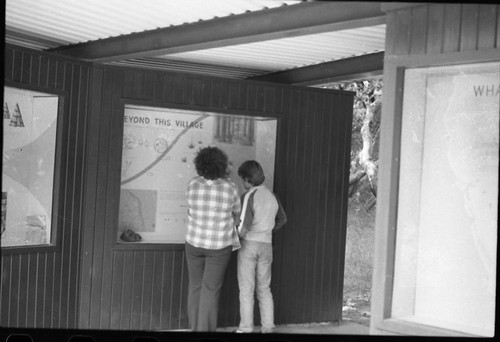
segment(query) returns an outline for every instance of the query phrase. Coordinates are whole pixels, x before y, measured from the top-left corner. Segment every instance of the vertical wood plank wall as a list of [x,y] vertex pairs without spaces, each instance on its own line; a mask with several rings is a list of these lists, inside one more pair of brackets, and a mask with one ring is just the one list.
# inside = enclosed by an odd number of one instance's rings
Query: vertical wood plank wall
[[451,53],[463,53],[469,51],[479,51],[500,48],[500,28],[498,24],[500,20],[500,5],[474,3],[454,4],[432,4],[422,5],[392,10],[388,4],[387,25],[385,59],[401,56],[436,56]]
[[[391,306],[392,284],[386,279],[392,279],[396,232],[394,228],[396,224],[397,193],[399,174],[399,167],[401,114],[403,81],[400,68],[411,67],[422,67],[434,65],[448,65],[500,59],[500,5],[475,3],[459,4],[442,4],[432,3],[423,5],[408,4],[404,5],[387,3],[381,7],[387,13],[386,46],[384,68],[384,97],[381,127],[380,158],[380,167],[378,183],[377,215],[375,247],[374,270],[372,294],[372,316],[370,333],[375,334],[385,333],[381,327],[385,318],[390,318]],[[399,332],[408,333],[407,326]],[[420,327],[415,332],[422,333]]]
[[78,308],[80,243],[84,185],[86,130],[90,90],[89,85],[91,74],[90,65],[71,60],[16,47],[6,44],[4,52],[4,77],[6,85],[43,92],[62,94],[64,104],[63,115],[63,125],[58,127],[62,135],[59,165],[60,187],[58,192],[59,202],[54,204],[59,209],[58,230],[59,249],[55,251],[26,251],[22,253],[5,253],[2,249],[1,262],[0,312],[0,325],[4,327],[71,328],[76,328],[78,324]]
[[[64,95],[64,103],[60,168],[61,186],[58,192],[61,221],[59,250],[46,252],[1,253],[2,281],[0,289],[0,326],[14,327],[146,330],[187,328],[186,302],[187,274],[182,245],[172,248],[165,245],[127,249],[115,248],[119,193],[123,100],[132,99],[146,104],[225,113],[277,117],[279,121],[274,189],[281,199],[288,213],[289,223],[276,235],[272,287],[275,300],[276,323],[290,323],[335,321],[341,319],[341,310],[346,219],[347,188],[352,114],[352,93],[298,87],[114,67],[94,67],[85,63],[6,44],[5,55],[5,83],[44,92],[56,91]],[[224,283],[219,322],[219,326],[235,326],[240,316],[236,278],[236,261],[233,255]]]
[[[82,283],[79,327],[95,329],[130,329],[134,330],[181,329],[188,327],[186,311],[187,273],[182,244],[172,250],[165,245],[120,249],[116,248],[123,110],[123,99],[139,100],[146,105],[173,107],[224,113],[278,117],[279,121],[275,176],[275,190],[282,200],[290,221],[276,237],[272,288],[275,299],[276,323],[287,323],[335,321],[341,319],[347,193],[352,115],[352,94],[348,93],[254,82],[238,81],[114,67],[94,67],[92,83],[93,92],[89,125],[84,233],[82,244]],[[239,319],[239,304],[236,277],[236,259],[233,253],[224,285],[219,314],[219,326],[236,326]]]

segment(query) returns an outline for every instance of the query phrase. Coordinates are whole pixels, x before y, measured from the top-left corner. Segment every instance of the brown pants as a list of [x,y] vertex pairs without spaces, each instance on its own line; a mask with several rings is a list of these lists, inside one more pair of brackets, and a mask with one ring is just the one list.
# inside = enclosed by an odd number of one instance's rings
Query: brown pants
[[219,299],[226,269],[230,259],[232,250],[231,246],[218,250],[211,250],[202,248],[198,248],[186,243],[185,246],[185,252],[188,270],[189,282],[187,308],[190,327],[193,331],[216,331]]

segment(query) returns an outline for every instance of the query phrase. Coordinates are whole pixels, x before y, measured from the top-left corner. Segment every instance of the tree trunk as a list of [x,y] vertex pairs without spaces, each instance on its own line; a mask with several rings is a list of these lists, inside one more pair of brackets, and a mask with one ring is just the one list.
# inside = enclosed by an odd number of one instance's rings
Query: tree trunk
[[350,176],[349,181],[349,185],[353,185],[360,180],[366,175],[366,171],[364,169],[356,171],[356,173]]
[[362,148],[358,155],[360,163],[364,169],[369,180],[371,186],[371,190],[374,196],[376,196],[377,190],[377,176],[378,168],[376,164],[372,159],[373,141],[373,136],[370,127],[370,125],[373,119],[375,110],[379,110],[380,103],[378,99],[375,103],[366,106],[366,111],[365,115],[361,129],[361,133],[363,144]]

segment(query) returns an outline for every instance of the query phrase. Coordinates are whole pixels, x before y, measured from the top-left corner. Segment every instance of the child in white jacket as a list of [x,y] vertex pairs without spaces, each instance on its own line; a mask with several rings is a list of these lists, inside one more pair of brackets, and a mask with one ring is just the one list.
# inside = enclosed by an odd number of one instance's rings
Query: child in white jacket
[[272,332],[274,325],[274,304],[270,287],[271,279],[271,269],[273,257],[272,242],[272,234],[286,223],[286,215],[277,196],[263,184],[265,178],[261,165],[256,161],[251,160],[243,162],[238,170],[238,174],[241,178],[244,186],[247,191],[242,198],[241,222],[238,228],[241,241],[241,248],[238,252],[237,272],[240,295],[240,323],[237,332],[253,332],[254,292],[256,292],[259,303],[262,328],[260,332],[267,333]]

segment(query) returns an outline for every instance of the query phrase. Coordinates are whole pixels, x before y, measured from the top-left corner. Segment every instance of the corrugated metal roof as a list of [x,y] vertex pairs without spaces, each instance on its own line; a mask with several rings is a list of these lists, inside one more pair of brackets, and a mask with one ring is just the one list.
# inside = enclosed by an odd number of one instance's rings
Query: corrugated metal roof
[[[300,3],[302,1],[246,0],[58,0],[6,0],[5,25],[9,31],[18,32],[26,36],[31,35],[39,39],[38,48],[43,49],[112,37],[120,35],[189,23],[253,11]],[[12,42],[7,31],[6,42]],[[29,44],[26,38],[26,43],[32,46],[38,45],[35,43]]]
[[[376,26],[288,38],[279,39],[262,42],[236,45],[167,55],[154,58],[141,58],[117,62],[111,64],[134,66],[155,69],[166,69],[174,71],[194,73],[232,78],[247,78],[257,76],[271,72],[280,71],[362,55],[375,52],[383,51],[385,42],[385,24]],[[352,44],[355,40],[356,44]]]
[[[271,0],[60,0],[6,0],[5,21],[6,33],[5,42],[42,50],[164,28],[199,22],[256,11],[263,11],[285,6],[304,5],[306,1],[292,0],[285,1]],[[245,78],[257,76],[272,72],[287,70],[367,54],[384,50],[385,40],[385,24],[378,23],[354,28],[274,39],[171,54],[110,62],[111,64],[194,73],[232,78]]]
[[161,57],[167,60],[230,66],[240,68],[259,70],[263,72],[270,72],[306,66],[374,52],[383,51],[385,42],[385,24],[371,27],[360,28],[295,37],[278,39],[261,42],[229,46],[168,55]]
[[167,70],[177,72],[182,72],[229,78],[243,79],[263,74],[262,70],[251,69],[240,67],[231,67],[223,65],[212,65],[204,63],[200,63],[186,62],[182,60],[178,61],[156,58],[138,58],[135,59],[106,63],[112,65],[117,65],[135,67],[150,69]]

